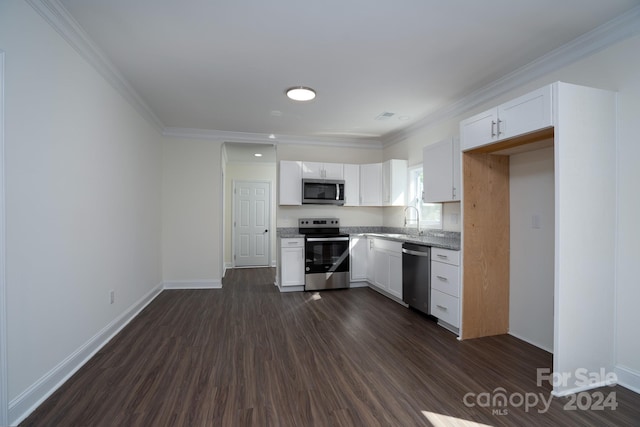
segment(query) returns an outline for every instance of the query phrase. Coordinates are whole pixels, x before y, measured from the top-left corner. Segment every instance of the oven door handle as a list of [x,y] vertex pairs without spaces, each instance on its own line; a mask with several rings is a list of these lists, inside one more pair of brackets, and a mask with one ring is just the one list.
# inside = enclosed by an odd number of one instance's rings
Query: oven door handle
[[337,237],[327,238],[321,237],[317,237],[315,238],[307,238],[306,240],[310,242],[325,242],[344,241],[348,241],[350,237]]

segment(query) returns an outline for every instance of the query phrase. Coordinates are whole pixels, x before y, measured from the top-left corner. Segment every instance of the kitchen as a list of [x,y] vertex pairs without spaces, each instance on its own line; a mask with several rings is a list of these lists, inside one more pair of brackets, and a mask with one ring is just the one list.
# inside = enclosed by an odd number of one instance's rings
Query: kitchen
[[[524,136],[520,139],[518,133],[502,139],[499,145],[499,157],[503,159],[513,158],[514,167],[512,171],[514,192],[511,196],[515,203],[511,204],[512,232],[512,264],[513,275],[511,281],[508,276],[510,260],[507,255],[504,269],[508,275],[501,291],[494,278],[488,285],[483,285],[484,289],[494,289],[477,308],[475,313],[468,311],[466,316],[475,320],[467,325],[467,334],[461,334],[462,338],[470,338],[498,334],[509,333],[548,351],[553,351],[554,345],[554,318],[553,313],[554,299],[553,280],[554,263],[553,259],[554,219],[553,182],[554,178],[553,163],[554,153],[548,149],[554,143],[548,139],[553,136],[548,125],[552,123],[551,110],[562,111],[561,104],[552,104],[552,99],[565,100],[561,94],[574,89],[590,93],[592,89],[557,83],[518,97],[506,103],[516,105],[525,112],[528,127],[532,121],[530,115],[531,105],[548,106],[544,108],[533,108],[534,111],[542,111],[545,118],[534,124],[531,128],[521,132]],[[352,235],[352,269],[367,272],[359,277],[351,277],[352,282],[368,282],[375,289],[387,294],[399,301],[403,300],[401,285],[400,246],[397,246],[392,256],[395,261],[390,268],[396,273],[380,272],[382,276],[391,274],[392,279],[388,278],[382,283],[372,277],[367,267],[353,267],[358,258],[354,251],[358,244],[356,235],[361,234],[364,229],[367,240],[372,239],[374,245],[386,246],[383,240],[400,241],[415,240],[401,236],[391,236],[385,233],[408,234],[416,231],[402,223],[406,227],[377,227],[357,225],[350,227],[345,225],[341,218],[340,230]],[[280,161],[281,175],[280,182],[287,185],[280,190],[286,192],[291,183],[296,184],[290,194],[279,194],[287,200],[283,204],[299,204],[297,214],[304,218],[308,218],[306,209],[319,209],[326,216],[336,217],[350,214],[346,211],[354,207],[342,206],[325,206],[318,208],[313,204],[305,205],[300,198],[300,185],[306,168],[313,169],[319,162]],[[434,314],[438,308],[443,311],[439,317],[442,324],[457,334],[460,323],[460,313],[463,309],[457,301],[462,291],[454,286],[453,290],[440,294],[441,289],[432,293],[439,298],[448,298],[447,303],[440,299],[431,306],[430,314]],[[509,252],[509,182],[498,195],[494,205],[507,207],[506,211],[493,214],[495,218],[506,218],[499,222],[507,227],[507,242],[499,242],[494,245],[499,251]],[[428,164],[430,160],[427,156],[433,153],[433,149],[444,145],[449,153],[449,161],[460,160],[460,152],[455,138],[449,138],[443,141],[447,144],[438,143],[425,147],[424,163]],[[402,166],[399,176],[402,183],[398,188],[406,190],[407,162],[402,160],[391,160],[381,163],[392,171],[394,167]],[[397,209],[407,217],[406,200],[399,196],[400,192],[396,195],[390,196],[388,204],[398,203],[398,207],[382,207],[383,211],[389,209]],[[288,244],[294,244],[298,239],[300,255],[303,253],[302,236],[295,233],[303,229],[278,227],[292,238]],[[302,275],[298,281],[290,281],[280,290],[304,290]],[[526,199],[536,200],[533,205],[525,208],[519,206],[518,197],[522,192],[522,188],[526,188]],[[532,268],[527,266],[535,266],[533,274],[537,283],[529,284],[522,277],[522,272]],[[297,168],[297,175],[290,176],[288,171],[285,179],[282,178],[282,166]],[[503,127],[505,122],[514,130],[517,122],[503,112]],[[455,218],[459,208],[458,202],[453,202],[448,210],[451,218]],[[533,244],[541,239],[547,242],[536,251],[532,252]],[[491,242],[494,238],[492,234],[502,232],[491,231],[482,238],[487,242]],[[384,176],[391,180],[386,189],[393,188],[393,173],[385,173]],[[478,176],[469,180],[476,186],[480,185],[482,179]],[[610,292],[598,296],[599,302],[611,297]],[[515,225],[523,216],[530,218],[524,224]],[[530,234],[513,240],[514,236],[521,235],[529,228]],[[459,167],[454,165],[446,172],[451,175],[453,170],[460,171]],[[493,195],[482,192],[480,196],[492,200]],[[376,259],[373,263],[377,270],[383,264]],[[452,277],[456,278],[454,282],[459,282],[460,272],[455,272]],[[468,295],[472,295],[472,287],[468,285],[465,291]],[[536,301],[535,310],[528,310],[532,301]],[[327,162],[323,165],[335,167],[341,164]],[[605,187],[603,198],[610,193],[610,187]],[[571,121],[564,119],[565,133]],[[476,232],[472,230],[469,241],[474,240]],[[483,253],[483,249],[477,251],[472,249],[468,253]],[[471,202],[470,211],[480,202]],[[432,246],[443,247],[436,239]],[[494,271],[503,271],[497,262]],[[459,259],[451,263],[455,266],[461,265]],[[447,248],[460,249],[459,243]],[[538,160],[529,160],[538,157],[544,161],[541,165]],[[361,185],[365,180],[361,173],[359,181]],[[455,186],[450,197],[456,198]],[[599,181],[608,182],[606,174]],[[494,320],[501,326],[491,326]],[[560,144],[564,147],[569,145],[569,141]],[[545,311],[548,315],[535,317]],[[483,323],[489,324],[488,329],[484,329]],[[462,141],[467,145],[464,149],[469,150],[468,142]],[[478,296],[468,296],[469,301]],[[295,271],[302,272],[302,265]],[[505,143],[509,143],[509,149],[505,149]],[[559,157],[559,164],[565,164]],[[340,178],[343,176],[334,176],[331,178]],[[473,224],[477,220],[468,220]],[[602,171],[608,170],[603,165]],[[455,177],[449,182],[456,182]],[[350,182],[345,181],[345,188]],[[543,282],[542,277],[548,278]],[[280,272],[278,278],[282,280]],[[499,316],[503,319],[498,322]],[[384,201],[377,204],[383,205]],[[604,240],[599,241],[604,245]],[[451,259],[461,258],[456,256]],[[387,249],[390,253],[394,251]],[[451,154],[455,152],[457,156]]]

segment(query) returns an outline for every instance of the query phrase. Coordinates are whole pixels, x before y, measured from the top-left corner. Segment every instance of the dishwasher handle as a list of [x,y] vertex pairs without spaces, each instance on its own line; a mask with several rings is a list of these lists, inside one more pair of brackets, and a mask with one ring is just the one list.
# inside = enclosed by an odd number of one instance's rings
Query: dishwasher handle
[[429,257],[429,252],[421,252],[408,249],[402,248],[402,253],[405,254],[423,257]]

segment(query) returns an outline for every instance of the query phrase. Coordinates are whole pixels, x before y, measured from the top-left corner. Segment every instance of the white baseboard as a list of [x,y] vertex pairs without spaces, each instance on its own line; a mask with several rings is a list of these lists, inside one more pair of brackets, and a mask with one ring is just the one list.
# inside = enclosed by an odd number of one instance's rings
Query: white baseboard
[[221,289],[222,285],[221,280],[192,280],[188,281],[167,281],[163,283],[163,289],[168,289],[172,290],[181,289]]
[[614,369],[618,379],[618,384],[635,392],[636,393],[640,394],[640,373],[624,366],[618,365]]
[[349,288],[363,288],[370,287],[370,285],[365,281],[356,281],[358,282],[351,281],[350,284]]
[[305,288],[304,286],[279,286],[278,288],[281,293],[294,292],[302,292],[306,289]]
[[227,269],[228,270],[233,268],[233,263],[224,263],[223,268],[222,278],[223,277],[225,277]]
[[79,348],[10,402],[9,403],[9,419],[10,425],[17,425],[28,416],[45,400],[66,381],[132,320],[150,303],[162,292],[162,284],[159,284],[150,291],[137,302],[106,326]]
[[550,348],[546,346],[544,346],[536,342],[511,331],[509,331],[508,334],[514,337],[530,344],[541,349],[550,353],[553,354],[553,348]]

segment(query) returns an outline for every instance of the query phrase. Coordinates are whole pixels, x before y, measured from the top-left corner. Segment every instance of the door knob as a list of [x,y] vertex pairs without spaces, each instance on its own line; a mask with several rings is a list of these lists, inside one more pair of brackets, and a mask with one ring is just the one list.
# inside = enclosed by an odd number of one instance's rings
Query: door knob
[[267,230],[266,228],[264,232],[268,232],[268,228]]

